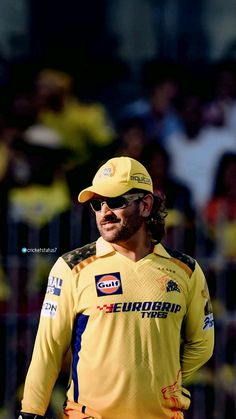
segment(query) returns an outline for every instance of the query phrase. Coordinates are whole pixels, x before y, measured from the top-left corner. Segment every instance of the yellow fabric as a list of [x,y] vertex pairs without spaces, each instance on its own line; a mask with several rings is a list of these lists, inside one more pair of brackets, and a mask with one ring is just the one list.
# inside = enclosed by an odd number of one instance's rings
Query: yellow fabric
[[[132,418],[163,419],[183,418],[183,413],[190,405],[189,394],[182,386],[182,380],[188,380],[212,355],[214,339],[213,317],[210,308],[209,296],[204,276],[198,264],[183,268],[186,258],[179,264],[179,259],[171,254],[160,244],[156,245],[153,252],[137,262],[132,261],[114,250],[110,244],[99,238],[96,244],[96,253],[91,255],[86,249],[76,250],[57,260],[50,273],[47,291],[41,313],[40,322],[31,364],[27,375],[22,406],[23,411],[44,414],[47,408],[56,379],[61,368],[63,357],[72,342],[72,351],[73,355],[71,379],[67,395],[69,403],[76,403],[78,410],[83,406],[83,413],[95,412],[104,419]],[[180,332],[183,327],[182,349],[180,353]]]
[[63,181],[55,181],[54,183],[48,186],[34,184],[24,188],[13,188],[9,194],[9,201],[12,209],[13,217],[15,217],[17,221],[22,221],[30,224],[36,227],[41,227],[52,220],[57,215],[70,208],[71,202],[69,192],[66,183]]
[[72,99],[66,102],[64,109],[60,112],[55,112],[48,110],[42,111],[39,117],[39,121],[46,126],[55,130],[60,136],[65,147],[72,150],[75,154],[76,163],[85,163],[91,156],[90,146],[92,145],[103,146],[111,143],[114,137],[114,131],[110,123],[106,112],[103,106],[97,103],[89,104],[83,104]]
[[6,171],[8,163],[9,157],[9,151],[5,144],[1,143],[0,144],[0,180],[2,179]]
[[180,210],[174,209],[167,209],[167,211],[168,213],[166,218],[165,221],[166,228],[179,226],[184,224],[184,214],[179,211]]
[[219,228],[219,232],[215,231],[216,236],[218,241],[218,246],[224,258],[228,260],[235,261],[236,259],[236,220],[232,221],[230,221],[223,223],[222,228]]
[[7,301],[10,299],[11,295],[11,291],[10,287],[7,282],[7,279],[1,266],[0,267],[0,301]]

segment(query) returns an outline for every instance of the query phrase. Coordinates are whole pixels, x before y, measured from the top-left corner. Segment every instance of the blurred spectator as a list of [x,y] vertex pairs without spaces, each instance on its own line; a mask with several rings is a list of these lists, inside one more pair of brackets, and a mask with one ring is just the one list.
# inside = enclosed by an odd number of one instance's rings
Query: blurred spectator
[[[138,117],[131,117],[121,120],[117,129],[117,135],[112,143],[97,150],[96,155],[94,155],[91,161],[92,167],[101,165],[105,161],[116,156],[128,156],[138,160],[141,158],[145,146],[147,142],[147,137],[144,124],[142,119]],[[92,173],[83,166],[81,166],[67,174],[68,182],[71,188],[73,197],[77,202],[78,188],[78,180],[86,185],[86,180],[91,175],[90,183],[92,180]]]
[[165,149],[154,141],[147,145],[143,154],[142,161],[147,168],[153,180],[154,194],[164,194],[166,197],[166,206],[168,214],[166,220],[166,228],[167,232],[165,240],[165,244],[172,247],[181,249],[185,252],[193,255],[195,248],[195,216],[192,204],[192,199],[190,190],[183,184],[175,179],[170,173],[171,160]]
[[212,243],[212,247],[215,252],[219,252],[224,259],[228,261],[236,261],[236,182],[236,152],[234,153],[227,153],[223,155],[219,162],[219,163],[214,181],[214,188],[213,193],[203,212],[204,220],[206,224],[209,237]]
[[[63,253],[68,247],[70,236],[69,220],[70,220],[71,199],[65,177],[64,168],[65,150],[61,150],[30,143],[20,137],[14,140],[3,184],[6,190],[7,211],[1,231],[2,246],[1,251],[3,260],[7,262],[9,289],[12,297],[11,304],[20,313],[30,312],[35,313],[39,312],[44,294],[50,261],[57,251]],[[33,264],[29,269],[27,257],[27,248],[37,248]],[[1,302],[1,293],[5,292],[5,299],[8,295],[0,270],[0,304]],[[13,267],[8,261],[14,259]],[[41,249],[47,249],[45,253],[41,253]]]
[[105,108],[101,103],[89,103],[78,100],[73,91],[73,80],[69,74],[53,69],[44,69],[36,76],[34,84],[33,101],[32,105],[35,111],[36,115],[34,122],[25,131],[24,136],[27,141],[31,143],[60,150],[65,149],[64,162],[64,166],[66,178],[72,198],[77,200],[78,183],[79,181],[81,189],[90,175],[90,170],[91,164],[96,165],[99,160],[101,151],[110,144],[112,144],[115,137],[115,132]]
[[73,80],[69,75],[63,72],[51,69],[44,69],[36,77],[34,89],[34,99],[37,112],[37,123],[53,130],[57,133],[61,141],[61,146],[71,151],[71,160],[76,164],[83,164],[89,161],[89,160],[97,148],[107,145],[113,141],[114,131],[105,108],[99,103],[83,103],[76,98],[73,93],[72,84]]
[[[68,209],[70,205],[70,198],[63,170],[63,162],[65,158],[65,151],[42,146],[43,145],[30,144],[23,140],[19,139],[15,144],[15,151],[17,151],[10,162],[9,173],[12,184],[9,193],[9,203],[11,207],[11,215],[16,222],[25,222],[37,227],[41,227],[52,220],[55,215]],[[16,164],[18,166],[16,171]]]
[[[38,247],[48,247],[49,243],[50,233],[51,224],[57,219],[59,228],[60,225],[60,235],[64,235],[64,239],[61,243],[63,252],[69,238],[69,234],[66,222],[67,215],[71,206],[71,199],[65,175],[65,165],[64,163],[67,158],[66,150],[62,149],[56,149],[52,147],[46,147],[40,144],[28,142],[23,136],[12,140],[9,155],[7,169],[0,185],[2,194],[1,199],[1,251],[4,256],[20,251],[22,247],[27,247],[30,240],[30,233],[39,236]],[[13,225],[16,229],[14,233],[15,240],[12,243],[11,235],[14,229]]]
[[219,162],[214,181],[214,187],[212,195],[202,213],[205,230],[205,241],[207,245],[205,254],[211,257],[210,270],[211,278],[211,283],[215,283],[215,287],[218,291],[215,295],[213,302],[216,314],[222,316],[225,311],[235,311],[236,307],[235,292],[236,258],[236,243],[235,241],[236,235],[236,151],[235,153],[225,153],[222,157]]
[[142,118],[149,139],[155,138],[164,144],[165,138],[178,131],[182,131],[182,124],[174,105],[174,101],[178,93],[179,86],[178,84],[177,67],[172,63],[151,62],[147,64],[144,69],[144,83],[147,87],[148,93],[148,98],[142,98],[132,103],[125,106],[121,113],[121,117],[132,117],[136,116]]
[[171,169],[173,176],[187,185],[190,189],[193,195],[194,204],[198,210],[203,208],[209,199],[212,188],[215,171],[219,160],[224,153],[228,151],[236,151],[236,142],[234,137],[228,129],[223,126],[216,126],[204,125],[203,110],[203,102],[199,94],[193,91],[183,96],[180,105],[180,112],[184,126],[184,131],[181,133],[177,133],[169,137],[166,141],[166,147],[172,159],[172,165]]
[[120,123],[118,127],[118,136],[116,140],[109,149],[109,153],[108,157],[121,156],[126,156],[131,157],[138,160],[141,158],[144,148],[147,143],[147,137],[144,123],[142,118],[136,117],[132,117],[128,118],[124,118]]
[[236,138],[236,62],[227,60],[218,63],[212,66],[210,73],[210,78],[209,83],[212,87],[212,96],[210,101],[206,106],[204,115],[206,122],[216,126],[225,125],[232,133]]
[[[0,204],[0,229],[1,233],[0,238],[0,254],[3,254],[6,247],[7,224],[8,202],[8,193],[12,183],[11,175],[10,175],[12,163],[15,155],[14,147],[13,145],[18,135],[18,128],[12,123],[15,121],[12,121],[10,115],[0,116],[0,197],[1,195]],[[17,165],[15,165],[15,169],[17,172]]]

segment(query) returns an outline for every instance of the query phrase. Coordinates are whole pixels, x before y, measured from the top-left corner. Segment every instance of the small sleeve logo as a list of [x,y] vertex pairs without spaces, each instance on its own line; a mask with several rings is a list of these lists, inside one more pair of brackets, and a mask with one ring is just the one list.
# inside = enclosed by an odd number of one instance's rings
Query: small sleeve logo
[[54,318],[56,316],[58,305],[58,303],[54,301],[47,300],[45,301],[44,301],[41,312],[41,317]]
[[49,276],[48,279],[48,281],[46,293],[58,296],[60,296],[62,287],[63,280],[60,278],[55,277],[53,276]]

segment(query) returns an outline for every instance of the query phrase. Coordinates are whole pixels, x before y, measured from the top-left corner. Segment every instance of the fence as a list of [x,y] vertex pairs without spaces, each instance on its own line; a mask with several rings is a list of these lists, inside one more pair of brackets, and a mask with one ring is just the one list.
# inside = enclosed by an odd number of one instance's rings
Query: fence
[[[53,263],[60,254],[94,240],[98,235],[93,217],[87,207],[74,206],[71,211],[61,215],[43,229],[38,229],[14,222],[10,215],[7,223],[6,234],[6,250],[2,257],[2,271],[0,275],[0,340],[1,377],[0,384],[0,419],[13,419],[17,409],[19,409],[25,375],[29,364],[38,323],[39,315],[47,280],[48,273]],[[192,402],[190,410],[186,415],[186,419],[236,419],[236,285],[236,262],[227,263],[223,258],[214,260],[206,256],[205,251],[206,244],[201,234],[197,232],[196,257],[206,273],[214,305],[216,332],[216,342],[214,356],[195,376],[190,386],[192,394]],[[57,419],[61,418],[61,407],[65,398],[64,387],[64,379],[63,374],[59,379],[52,397],[51,412]],[[174,248],[179,239],[172,234]]]

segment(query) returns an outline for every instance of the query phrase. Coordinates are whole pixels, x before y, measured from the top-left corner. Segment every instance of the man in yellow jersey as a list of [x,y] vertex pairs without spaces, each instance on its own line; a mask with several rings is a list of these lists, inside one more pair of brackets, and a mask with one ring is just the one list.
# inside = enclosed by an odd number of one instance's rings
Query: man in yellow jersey
[[67,253],[58,259],[50,273],[32,359],[26,379],[22,405],[21,417],[27,419],[44,417],[50,401],[51,394],[61,368],[64,358],[70,349],[72,353],[71,374],[64,411],[64,419],[179,419],[184,417],[184,411],[190,406],[190,394],[183,386],[192,374],[202,366],[212,355],[214,342],[214,324],[207,284],[203,273],[197,262],[187,255],[165,248],[161,243],[164,233],[165,208],[163,198],[153,196],[152,180],[144,166],[137,161],[128,157],[115,157],[100,167],[93,180],[93,184],[79,193],[79,202],[83,203],[89,201],[94,212],[100,235],[97,241]]

